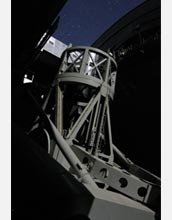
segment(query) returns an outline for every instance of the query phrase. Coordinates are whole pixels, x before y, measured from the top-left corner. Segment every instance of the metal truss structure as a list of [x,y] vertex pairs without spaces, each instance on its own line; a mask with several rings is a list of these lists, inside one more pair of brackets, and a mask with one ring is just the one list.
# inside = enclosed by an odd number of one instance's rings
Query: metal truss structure
[[[94,202],[90,208],[87,216],[92,220],[113,220],[139,220],[151,220],[155,219],[155,211],[153,211],[160,193],[160,179],[147,171],[139,167],[132,162],[113,144],[112,139],[110,110],[109,103],[114,97],[117,72],[117,64],[111,55],[92,47],[69,47],[63,54],[60,68],[57,75],[52,83],[52,87],[44,100],[42,107],[35,102],[40,111],[40,115],[49,128],[50,132],[44,127],[44,131],[47,138],[47,151],[55,160],[61,164],[81,182],[82,182],[95,198]],[[40,121],[37,117],[35,125],[31,130],[30,134],[34,132],[40,125]],[[47,106],[53,96],[54,102],[47,114]]]

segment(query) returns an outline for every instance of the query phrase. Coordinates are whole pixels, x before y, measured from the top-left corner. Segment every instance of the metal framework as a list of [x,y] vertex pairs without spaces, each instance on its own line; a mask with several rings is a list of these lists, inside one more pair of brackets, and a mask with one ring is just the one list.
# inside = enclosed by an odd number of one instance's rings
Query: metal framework
[[[151,220],[155,219],[155,213],[145,206],[153,206],[157,202],[155,195],[160,193],[159,187],[160,183],[159,178],[144,170],[131,162],[112,142],[112,138],[110,114],[109,102],[114,96],[117,71],[117,65],[112,56],[98,49],[90,47],[72,47],[64,51],[60,68],[56,77],[52,84],[52,88],[55,88],[54,123],[51,117],[46,115],[46,107],[53,89],[51,89],[45,100],[41,110],[45,119],[51,128],[55,142],[51,146],[49,151],[53,158],[60,163],[80,181],[83,182],[91,193],[95,196],[95,203],[90,209],[89,217],[92,219],[105,219],[102,214],[95,214],[93,208],[95,206],[99,207],[102,201],[105,207],[112,207],[107,209],[115,214],[113,208],[118,212],[117,218],[112,217],[106,218],[111,219],[124,220],[124,213],[119,213],[125,211],[125,208],[129,208],[131,212],[131,216],[127,218],[132,220],[141,219]],[[116,199],[121,193],[120,202],[120,207],[115,208],[118,203]],[[119,166],[116,162],[117,157],[121,162],[123,167]],[[140,210],[140,216],[137,215],[138,210]]]

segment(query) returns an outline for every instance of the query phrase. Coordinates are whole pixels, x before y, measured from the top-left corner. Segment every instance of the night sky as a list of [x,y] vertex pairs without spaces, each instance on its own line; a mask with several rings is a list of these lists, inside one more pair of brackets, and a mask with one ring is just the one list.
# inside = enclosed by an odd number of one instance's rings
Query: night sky
[[66,44],[72,43],[73,46],[78,45],[89,46],[105,31],[116,21],[126,14],[128,12],[136,7],[140,4],[146,0],[68,0],[60,13],[60,20],[59,25],[56,31],[53,36]]

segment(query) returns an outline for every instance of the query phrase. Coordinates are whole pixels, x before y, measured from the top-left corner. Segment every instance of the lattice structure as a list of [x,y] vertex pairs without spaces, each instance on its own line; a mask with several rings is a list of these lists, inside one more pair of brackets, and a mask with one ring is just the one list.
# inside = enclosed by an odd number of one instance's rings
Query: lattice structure
[[[117,72],[117,65],[112,56],[98,49],[90,47],[72,47],[64,51],[61,64],[58,73],[53,82],[50,90],[45,99],[42,107],[41,114],[47,124],[49,124],[50,134],[44,129],[49,140],[48,152],[55,160],[61,164],[80,181],[87,186],[89,190],[96,199],[96,208],[103,204],[108,207],[115,207],[119,200],[114,200],[121,194],[126,196],[118,199],[122,202],[119,208],[115,209],[116,213],[120,210],[117,218],[123,220],[123,211],[126,207],[132,210],[131,219],[138,220],[137,214],[139,209],[141,213],[140,219],[154,220],[155,213],[146,207],[156,207],[157,199],[160,193],[160,179],[147,171],[139,167],[130,161],[112,142],[110,111],[109,102],[114,98],[116,76]],[[50,99],[53,104],[53,114],[47,114],[46,109]],[[89,212],[94,216],[97,215],[92,207]],[[54,90],[55,101],[53,102],[51,96]],[[105,218],[98,215],[100,220]],[[139,202],[143,203],[147,206],[142,206]],[[50,140],[55,139],[55,144]],[[121,164],[116,163],[120,160]],[[33,132],[35,128],[30,130]],[[133,200],[138,201],[133,203]]]

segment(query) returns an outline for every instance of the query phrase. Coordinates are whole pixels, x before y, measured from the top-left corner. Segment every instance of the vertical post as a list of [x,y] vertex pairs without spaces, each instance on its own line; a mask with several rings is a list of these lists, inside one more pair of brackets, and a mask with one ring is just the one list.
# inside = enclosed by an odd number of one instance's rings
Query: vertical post
[[[60,134],[63,136],[63,93],[60,88],[58,84],[56,87],[56,98],[55,96],[56,101],[57,105],[56,103],[55,120],[55,125]],[[53,158],[56,160],[61,164],[68,169],[70,168],[70,166],[65,157],[61,151],[58,145],[56,143],[54,147]]]
[[56,124],[57,128],[61,135],[64,135],[62,134],[63,130],[63,94],[59,86],[57,84],[56,89],[56,98],[57,102],[55,103],[57,103],[56,108],[56,112],[55,116]]

